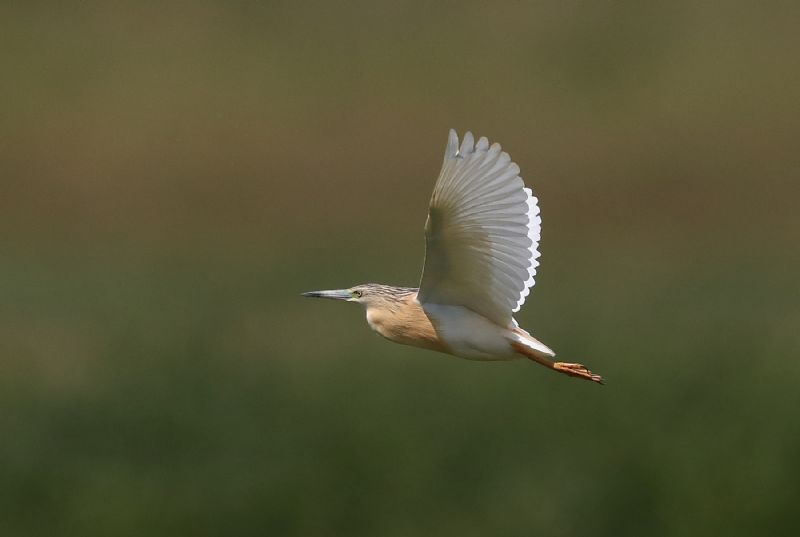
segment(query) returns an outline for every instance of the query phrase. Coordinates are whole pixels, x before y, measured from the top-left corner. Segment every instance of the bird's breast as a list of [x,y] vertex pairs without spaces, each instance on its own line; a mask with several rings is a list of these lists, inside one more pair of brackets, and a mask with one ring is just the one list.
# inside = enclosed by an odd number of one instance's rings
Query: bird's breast
[[397,343],[419,347],[442,352],[450,352],[443,343],[424,311],[414,299],[393,310],[378,308],[368,308],[366,314],[367,322],[372,329],[385,338]]

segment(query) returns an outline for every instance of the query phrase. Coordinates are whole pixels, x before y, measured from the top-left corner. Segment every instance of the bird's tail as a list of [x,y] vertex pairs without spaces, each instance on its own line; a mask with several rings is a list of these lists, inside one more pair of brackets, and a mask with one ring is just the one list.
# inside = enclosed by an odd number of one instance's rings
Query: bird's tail
[[549,359],[554,357],[556,353],[551,349],[520,327],[516,326],[510,330],[507,336],[515,351],[537,361],[540,359]]

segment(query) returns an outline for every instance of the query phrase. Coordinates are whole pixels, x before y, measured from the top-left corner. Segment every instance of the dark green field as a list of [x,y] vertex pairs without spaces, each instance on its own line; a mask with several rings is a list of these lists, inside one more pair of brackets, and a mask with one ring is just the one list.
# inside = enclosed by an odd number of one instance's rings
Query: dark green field
[[[359,536],[600,536],[796,535],[800,476],[800,245],[798,9],[789,3],[771,5],[674,3],[662,8],[620,3],[455,4],[367,3],[352,6],[202,2],[189,5],[85,2],[75,6],[0,6],[0,58],[5,69],[0,108],[0,536],[216,535]],[[604,387],[556,375],[532,363],[477,363],[388,343],[369,331],[360,306],[302,299],[299,292],[374,281],[414,287],[422,264],[424,219],[449,127],[488,136],[508,150],[542,201],[542,270],[518,321],[569,361],[581,361],[608,379]]]

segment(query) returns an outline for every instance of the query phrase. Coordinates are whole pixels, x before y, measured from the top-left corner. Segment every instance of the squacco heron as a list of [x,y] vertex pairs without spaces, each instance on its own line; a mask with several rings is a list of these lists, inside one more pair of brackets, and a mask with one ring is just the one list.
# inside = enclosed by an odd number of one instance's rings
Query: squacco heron
[[602,377],[593,373],[581,364],[554,361],[555,352],[519,326],[512,315],[520,309],[534,284],[538,263],[541,220],[537,199],[521,180],[519,168],[497,142],[492,144],[483,136],[476,142],[468,131],[460,145],[456,131],[450,130],[443,163],[432,194],[425,230],[426,250],[420,288],[408,288],[377,284],[362,284],[347,289],[306,292],[304,296],[334,299],[360,303],[365,306],[367,322],[372,329],[385,338],[395,342],[450,354],[470,360],[510,360],[524,357],[566,375],[602,383]]

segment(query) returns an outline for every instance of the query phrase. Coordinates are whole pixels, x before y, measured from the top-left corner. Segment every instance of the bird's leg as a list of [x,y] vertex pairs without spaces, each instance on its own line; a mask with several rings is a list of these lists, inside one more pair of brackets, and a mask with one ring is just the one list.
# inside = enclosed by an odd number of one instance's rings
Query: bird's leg
[[573,377],[580,378],[598,383],[603,385],[603,380],[601,376],[593,373],[587,368],[581,364],[577,363],[555,362],[537,353],[523,344],[512,342],[512,347],[515,351],[523,355],[531,360],[556,371]]

